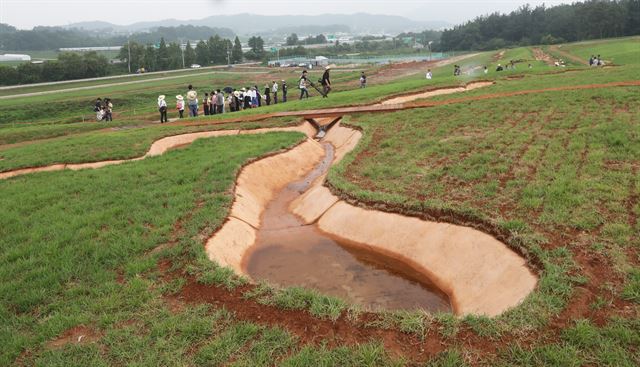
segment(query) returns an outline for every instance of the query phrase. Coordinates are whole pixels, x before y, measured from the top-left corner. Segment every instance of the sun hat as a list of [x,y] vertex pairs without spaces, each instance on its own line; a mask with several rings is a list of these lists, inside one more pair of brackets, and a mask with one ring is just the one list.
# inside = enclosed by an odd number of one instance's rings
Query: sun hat
[[176,98],[178,100],[182,100],[185,98],[181,95],[177,95]]
[[165,95],[159,95],[158,100],[164,100],[165,99]]
[[330,70],[331,68],[331,66],[329,65],[325,67],[325,70]]

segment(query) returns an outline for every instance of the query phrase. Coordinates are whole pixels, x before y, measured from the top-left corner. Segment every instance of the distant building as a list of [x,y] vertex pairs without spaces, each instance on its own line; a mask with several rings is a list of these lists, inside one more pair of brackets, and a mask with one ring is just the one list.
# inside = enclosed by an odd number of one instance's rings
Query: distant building
[[103,46],[101,47],[80,47],[64,48],[60,48],[59,51],[79,52],[98,51],[117,51],[121,49],[121,47],[117,46]]
[[329,65],[329,60],[327,57],[321,56],[316,56],[314,65],[317,66],[325,66]]
[[23,54],[4,54],[0,55],[0,62],[5,61],[31,61],[31,57],[29,55]]
[[327,57],[321,56],[317,56],[314,58],[307,58],[301,57],[285,58],[278,60],[272,60],[268,62],[268,66],[295,66],[306,67],[313,66],[311,67],[321,66],[325,66],[329,65],[330,61]]

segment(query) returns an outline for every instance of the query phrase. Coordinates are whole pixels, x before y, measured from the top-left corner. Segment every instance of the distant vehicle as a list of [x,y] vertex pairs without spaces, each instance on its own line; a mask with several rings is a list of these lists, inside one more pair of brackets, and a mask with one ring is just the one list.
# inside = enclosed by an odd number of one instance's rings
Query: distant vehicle
[[197,68],[201,68],[201,65],[197,64],[193,64],[189,67],[191,68],[195,68],[193,69]]
[[299,63],[298,66],[299,67],[307,67],[307,64],[303,63]]
[[281,67],[291,67],[291,64],[282,64]]

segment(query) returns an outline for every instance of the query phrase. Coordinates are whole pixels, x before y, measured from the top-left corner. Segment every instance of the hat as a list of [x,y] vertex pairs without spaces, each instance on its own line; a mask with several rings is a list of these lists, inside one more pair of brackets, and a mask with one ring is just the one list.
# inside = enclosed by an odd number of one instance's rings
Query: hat
[[325,67],[325,70],[330,70],[331,68],[331,66],[329,65]]
[[234,96],[238,97],[240,94],[238,91],[235,91],[233,92]]
[[241,91],[244,91],[242,92],[246,91],[246,88],[242,88]]
[[185,98],[181,95],[177,95],[176,98],[178,100],[182,100]]
[[158,100],[164,100],[165,99],[165,95],[159,95]]

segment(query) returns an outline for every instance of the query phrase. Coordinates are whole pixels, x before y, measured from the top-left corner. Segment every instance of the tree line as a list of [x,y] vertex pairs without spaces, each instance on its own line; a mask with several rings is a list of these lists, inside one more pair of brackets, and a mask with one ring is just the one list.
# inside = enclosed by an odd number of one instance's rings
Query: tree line
[[231,38],[235,36],[234,32],[227,28],[215,28],[203,26],[182,25],[174,27],[158,27],[146,32],[138,32],[130,35],[114,34],[112,30],[90,31],[82,29],[67,29],[59,27],[35,27],[31,30],[19,30],[12,26],[0,23],[0,50],[23,51],[48,50],[56,50],[60,48],[103,46],[120,46],[129,40],[144,44],[156,42],[163,37],[168,42],[177,42],[184,39],[205,39],[213,33],[225,38]]
[[327,39],[322,33],[314,37],[308,37],[301,41],[296,33],[292,33],[291,35],[286,38],[286,46],[304,45],[308,45],[323,44],[327,43]]
[[22,63],[16,67],[6,66],[0,66],[0,85],[12,85],[89,78],[126,73],[130,65],[131,72],[142,71],[160,71],[180,69],[184,67],[189,67],[193,64],[198,64],[202,66],[232,64],[242,62],[245,57],[250,60],[263,60],[266,56],[263,39],[259,37],[250,37],[249,42],[250,51],[243,55],[241,42],[237,36],[234,41],[216,35],[196,43],[194,48],[188,40],[183,50],[178,42],[166,42],[163,37],[158,44],[144,44],[134,41],[127,42],[121,47],[117,58],[123,63],[112,65],[105,56],[94,52],[79,53],[65,52],[59,54],[57,60],[49,60],[40,64]]
[[22,63],[15,68],[7,66],[0,66],[0,85],[9,85],[59,81],[106,76],[112,73],[112,67],[106,57],[93,51],[82,54],[67,52],[59,54],[57,60],[46,61],[40,64],[26,63]]
[[204,66],[217,64],[236,63],[242,61],[242,51],[239,39],[236,36],[235,45],[228,39],[224,39],[217,35],[209,37],[206,41],[201,40],[193,48],[189,40],[187,42],[184,50],[181,49],[181,45],[175,42],[166,43],[163,37],[157,45],[149,44],[143,44],[133,41],[124,44],[121,48],[117,58],[130,65],[132,71],[142,70],[149,71],[158,71],[178,69],[185,67],[189,67],[193,64],[198,64]]
[[572,42],[593,39],[627,36],[640,34],[640,0],[592,0],[588,1],[550,7],[542,5],[533,8],[527,4],[508,14],[494,13],[476,18],[469,22],[443,31],[439,47],[442,50],[482,50],[497,49],[507,46]]

